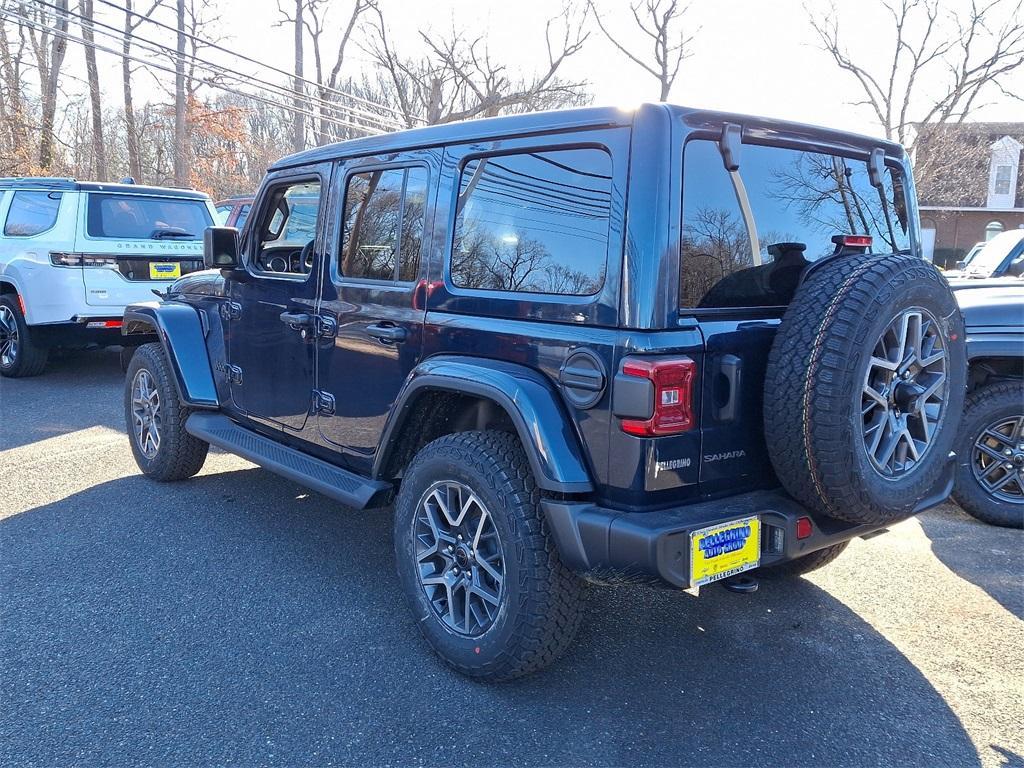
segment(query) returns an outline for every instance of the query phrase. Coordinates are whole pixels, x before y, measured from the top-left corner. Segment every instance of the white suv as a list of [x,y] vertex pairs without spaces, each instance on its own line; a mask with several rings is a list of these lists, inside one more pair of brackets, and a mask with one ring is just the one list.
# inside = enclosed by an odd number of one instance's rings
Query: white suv
[[121,184],[91,183],[59,178],[0,178],[0,376],[17,377],[35,375],[43,371],[50,347],[119,344],[123,311],[126,304],[153,299],[152,289],[163,289],[180,275],[203,268],[202,239],[205,228],[215,223],[215,210],[209,196],[194,191]]

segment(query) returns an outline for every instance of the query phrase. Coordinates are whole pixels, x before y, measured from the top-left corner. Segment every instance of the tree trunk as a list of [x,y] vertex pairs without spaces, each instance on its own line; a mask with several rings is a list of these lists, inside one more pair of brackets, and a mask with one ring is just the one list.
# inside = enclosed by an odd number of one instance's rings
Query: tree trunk
[[94,0],[81,0],[80,5],[82,35],[87,44],[83,46],[85,55],[90,99],[92,123],[92,142],[95,179],[101,181],[107,181],[107,166],[103,132],[102,110],[96,51],[92,45],[95,40],[93,23],[94,15]]
[[131,62],[129,58],[131,50],[131,36],[135,30],[132,22],[133,0],[125,0],[125,10],[124,35],[122,47],[123,54],[122,65],[122,79],[129,174],[135,181],[139,182],[143,181],[142,177],[139,139],[134,109],[131,79]]
[[66,34],[68,30],[68,0],[56,0],[57,10],[55,14],[55,29],[58,34],[54,34],[49,51],[42,54],[48,58],[45,77],[41,77],[42,122],[40,136],[39,165],[42,170],[49,170],[53,165],[54,129],[59,76],[67,45]]
[[185,24],[185,0],[177,0],[177,54],[175,64],[175,112],[174,135],[174,184],[179,187],[188,187],[187,138],[185,83],[185,62],[184,58],[186,47]]
[[25,121],[25,111],[21,91],[22,85],[19,78],[20,63],[17,59],[19,55],[11,51],[6,35],[0,35],[0,74],[6,94],[0,101],[0,124],[9,130],[14,166],[15,168],[28,160],[28,139]]
[[301,112],[304,108],[304,90],[302,81],[303,73],[303,12],[304,0],[296,0],[296,6],[294,24],[294,66],[295,80],[294,85],[295,91],[293,121],[293,148],[296,153],[305,149],[305,117]]

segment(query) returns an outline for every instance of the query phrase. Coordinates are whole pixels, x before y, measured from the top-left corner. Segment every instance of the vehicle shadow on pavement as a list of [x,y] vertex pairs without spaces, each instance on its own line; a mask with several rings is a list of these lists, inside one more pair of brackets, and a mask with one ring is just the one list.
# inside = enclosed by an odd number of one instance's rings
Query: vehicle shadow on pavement
[[971,517],[953,504],[945,504],[918,517],[925,533],[931,542],[933,552],[941,562],[960,577],[980,588],[1018,618],[1024,620],[1024,531],[989,525]]
[[[124,374],[121,369],[118,349],[82,351],[62,351],[52,354],[45,372],[40,376],[22,379],[0,379],[0,451],[20,447],[42,440],[99,425],[124,431],[124,419],[121,395]],[[34,409],[30,419],[25,409],[29,407]]]
[[0,521],[0,764],[198,764],[667,765],[977,765],[977,753],[954,714],[922,675],[890,643],[835,598],[807,581],[764,584],[758,594],[743,596],[708,587],[700,598],[636,587],[590,590],[586,624],[566,658],[540,675],[503,685],[478,684],[449,671],[422,642],[399,593],[392,556],[390,511],[353,513],[258,469],[204,475],[179,484],[157,485],[135,474]]

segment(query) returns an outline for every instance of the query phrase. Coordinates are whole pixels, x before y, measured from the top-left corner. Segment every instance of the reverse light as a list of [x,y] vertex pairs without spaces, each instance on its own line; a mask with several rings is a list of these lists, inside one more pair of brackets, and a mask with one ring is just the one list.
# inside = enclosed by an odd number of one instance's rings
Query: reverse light
[[796,538],[799,540],[805,539],[811,536],[813,532],[813,526],[809,517],[799,517],[796,522]]
[[693,380],[696,373],[696,363],[687,357],[669,358],[625,358],[621,370],[624,376],[646,379],[653,385],[653,413],[646,419],[622,418],[621,429],[628,434],[646,437],[669,435],[686,431],[694,426],[693,406]]

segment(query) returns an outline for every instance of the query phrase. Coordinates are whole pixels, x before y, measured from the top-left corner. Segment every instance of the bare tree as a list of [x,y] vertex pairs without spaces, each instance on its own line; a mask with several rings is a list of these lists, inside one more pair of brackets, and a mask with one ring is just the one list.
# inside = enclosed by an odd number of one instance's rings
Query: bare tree
[[823,49],[841,70],[851,75],[863,97],[855,104],[868,107],[887,137],[909,146],[913,142],[916,124],[960,123],[981,105],[986,93],[998,93],[1021,100],[1021,94],[1011,93],[1006,86],[1009,76],[1024,65],[1024,4],[1019,0],[972,0],[966,13],[954,12],[937,0],[875,0],[892,19],[892,33],[883,56],[881,36],[873,35],[859,58],[849,51],[841,36],[842,16],[834,6],[826,15],[808,14]]
[[420,33],[428,52],[419,59],[403,56],[392,44],[382,11],[375,5],[376,19],[372,25],[373,39],[366,49],[380,68],[390,91],[390,100],[397,104],[407,126],[411,127],[421,123],[436,124],[515,111],[526,111],[580,103],[584,98],[584,83],[563,81],[556,74],[564,62],[579,51],[588,37],[581,20],[568,6],[561,16],[548,20],[545,26],[547,68],[534,77],[516,77],[509,73],[508,65],[493,61],[482,36],[471,38],[454,29],[445,36]]
[[99,181],[106,181],[108,172],[103,132],[103,118],[100,87],[95,45],[94,22],[94,0],[80,0],[79,9],[79,21],[84,41],[83,47],[86,65],[91,111],[91,139],[95,178]]
[[[24,25],[18,24],[15,41],[9,40],[7,20],[5,16],[0,22],[0,130],[0,149],[6,150],[0,153],[5,158],[0,170],[0,174],[12,174],[19,171],[23,172],[28,163],[31,150],[29,143],[28,108],[22,93],[22,80],[27,42]],[[14,8],[14,3],[3,0],[0,9]]]
[[39,150],[39,166],[42,171],[50,171],[54,160],[54,129],[60,74],[66,52],[69,23],[68,10],[68,0],[54,0],[55,9],[51,10],[50,5],[23,2],[19,3],[19,14],[35,23],[27,28],[27,34],[36,62],[36,67],[39,75],[42,116],[40,129]]
[[124,0],[125,7],[122,46],[122,82],[128,166],[129,175],[136,180],[142,181],[142,168],[140,146],[140,133],[136,118],[132,82],[132,70],[131,61],[132,39],[136,31],[148,16],[152,15],[164,0],[153,0],[149,8],[145,13],[140,14],[134,13],[133,0]]
[[588,7],[593,13],[597,24],[604,36],[624,55],[657,79],[660,88],[659,101],[666,101],[677,78],[682,61],[690,55],[689,48],[694,39],[694,34],[687,34],[682,21],[689,6],[682,5],[676,0],[644,0],[631,3],[630,8],[635,26],[646,39],[646,44],[652,48],[647,54],[628,47],[617,31],[614,35],[602,19],[594,0],[588,0]]
[[374,0],[355,0],[335,51],[333,64],[326,76],[322,48],[322,37],[327,26],[325,18],[333,0],[304,0],[306,5],[304,17],[304,24],[312,43],[320,118],[317,128],[317,144],[322,145],[327,143],[336,132],[331,130],[332,124],[328,119],[337,112],[329,106],[338,87],[340,74],[344,63],[346,50],[360,15],[375,5]]

